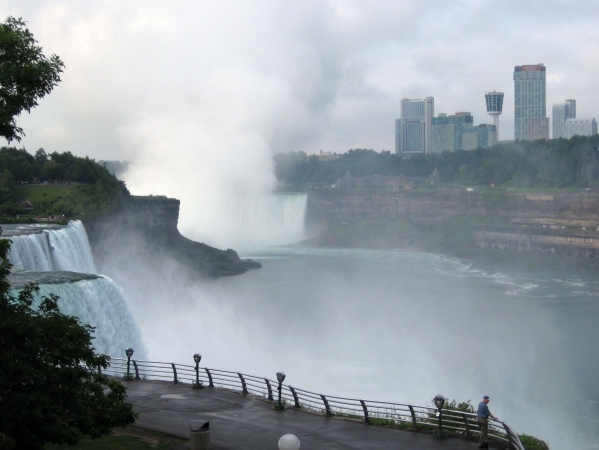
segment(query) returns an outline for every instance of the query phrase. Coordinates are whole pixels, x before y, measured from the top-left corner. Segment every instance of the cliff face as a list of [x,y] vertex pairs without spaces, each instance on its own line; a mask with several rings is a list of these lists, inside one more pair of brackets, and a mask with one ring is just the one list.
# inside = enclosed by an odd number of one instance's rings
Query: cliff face
[[309,193],[307,221],[309,225],[331,225],[365,219],[402,220],[418,223],[438,223],[453,216],[462,215],[496,216],[511,221],[543,224],[552,223],[568,226],[581,226],[596,227],[599,223],[599,195],[592,193],[526,194],[503,192],[487,192],[483,193],[459,191],[314,191]]
[[158,265],[163,258],[168,257],[186,267],[212,277],[241,274],[252,268],[261,268],[260,263],[240,259],[234,250],[229,249],[225,251],[216,249],[205,244],[192,241],[182,236],[177,229],[180,204],[179,200],[162,197],[132,197],[120,209],[104,216],[83,221],[87,231],[93,254],[99,267],[105,265],[134,264],[135,258]]

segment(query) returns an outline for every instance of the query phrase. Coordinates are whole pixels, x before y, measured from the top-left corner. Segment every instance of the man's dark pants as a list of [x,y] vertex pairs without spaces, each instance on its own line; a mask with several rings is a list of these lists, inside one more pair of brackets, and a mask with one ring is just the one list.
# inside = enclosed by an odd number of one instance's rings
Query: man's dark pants
[[480,431],[479,448],[485,448],[485,444],[487,439],[488,433],[488,419],[480,418],[478,418],[479,429]]

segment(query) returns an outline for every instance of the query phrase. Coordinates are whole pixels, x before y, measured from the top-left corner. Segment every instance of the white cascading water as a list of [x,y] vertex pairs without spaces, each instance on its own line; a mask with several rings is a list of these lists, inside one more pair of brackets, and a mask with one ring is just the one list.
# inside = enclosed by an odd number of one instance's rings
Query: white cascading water
[[247,231],[250,236],[259,244],[270,245],[282,245],[300,242],[304,237],[305,221],[307,206],[307,194],[275,194],[273,195],[255,195],[241,196],[237,197],[236,214],[237,224]]
[[[108,277],[102,276],[96,279],[56,284],[40,284],[39,296],[46,296],[52,293],[60,297],[58,303],[62,313],[78,317],[82,323],[91,325],[95,328],[93,345],[99,353],[115,356],[123,356],[124,349],[131,347],[135,350],[136,358],[144,359],[148,353],[144,347],[140,329],[127,305],[127,301],[121,288]],[[12,295],[18,295],[17,289]]]
[[11,237],[9,238],[12,242],[9,257],[12,264],[15,269],[19,269],[35,271],[53,271],[53,266],[52,257],[47,234],[43,233],[29,234]]
[[[20,273],[35,282],[36,278],[43,280],[34,272],[53,272],[59,282],[50,284],[39,283],[40,297],[52,293],[60,297],[59,304],[60,310],[65,314],[78,317],[82,322],[96,327],[93,344],[99,353],[121,357],[125,349],[131,347],[135,349],[137,358],[144,358],[147,352],[144,346],[140,330],[129,309],[127,300],[121,288],[108,277],[102,276],[96,279],[83,279],[75,282],[71,281],[77,274],[64,274],[63,271],[74,272],[82,274],[94,274],[96,270],[85,227],[81,221],[71,221],[66,227],[44,230],[40,233],[16,235],[8,237],[12,242],[9,257],[14,269],[29,271]],[[14,288],[13,295],[18,295],[19,289]]]
[[71,221],[65,228],[45,230],[41,233],[35,234],[27,234],[8,237],[12,242],[9,258],[15,269],[34,271],[69,271],[81,273],[95,273],[95,266],[85,227],[81,221]]

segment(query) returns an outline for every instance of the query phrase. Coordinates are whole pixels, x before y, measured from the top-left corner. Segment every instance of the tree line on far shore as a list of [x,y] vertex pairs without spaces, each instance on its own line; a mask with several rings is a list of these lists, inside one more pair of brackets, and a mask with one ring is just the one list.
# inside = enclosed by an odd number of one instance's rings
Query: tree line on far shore
[[411,177],[427,177],[437,168],[441,182],[483,186],[498,186],[532,188],[550,188],[599,187],[599,135],[589,136],[576,136],[570,139],[563,139],[507,142],[498,144],[490,148],[467,151],[446,152],[428,155],[420,154],[405,158],[387,151],[378,152],[365,149],[353,149],[334,160],[322,161],[315,155],[308,155],[303,152],[280,153],[274,156],[277,179],[288,187],[299,188],[311,183],[325,183],[331,185],[348,172],[355,177],[370,175],[403,175]]

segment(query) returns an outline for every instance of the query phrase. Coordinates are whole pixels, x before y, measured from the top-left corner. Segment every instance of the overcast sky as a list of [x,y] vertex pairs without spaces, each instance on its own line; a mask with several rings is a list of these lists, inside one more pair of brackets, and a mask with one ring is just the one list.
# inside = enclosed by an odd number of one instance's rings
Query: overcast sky
[[43,146],[47,151],[67,151],[100,159],[132,160],[135,169],[126,177],[129,186],[139,193],[163,193],[182,196],[176,180],[156,172],[157,167],[180,177],[206,178],[206,185],[214,185],[214,177],[229,175],[225,184],[254,190],[257,181],[246,173],[260,174],[259,190],[273,185],[270,154],[292,150],[344,152],[351,148],[394,149],[394,119],[399,117],[400,98],[435,97],[435,113],[473,112],[475,124],[491,122],[484,105],[484,92],[494,89],[505,92],[504,114],[500,117],[500,139],[513,139],[513,66],[543,62],[547,67],[547,111],[550,116],[552,105],[571,97],[577,100],[578,116],[599,116],[599,2],[556,0],[463,0],[313,1],[273,0],[243,1],[114,1],[4,0],[0,6],[2,16],[23,17],[47,54],[57,53],[67,65],[60,84],[32,113],[17,120],[28,136],[20,144],[32,152]]

